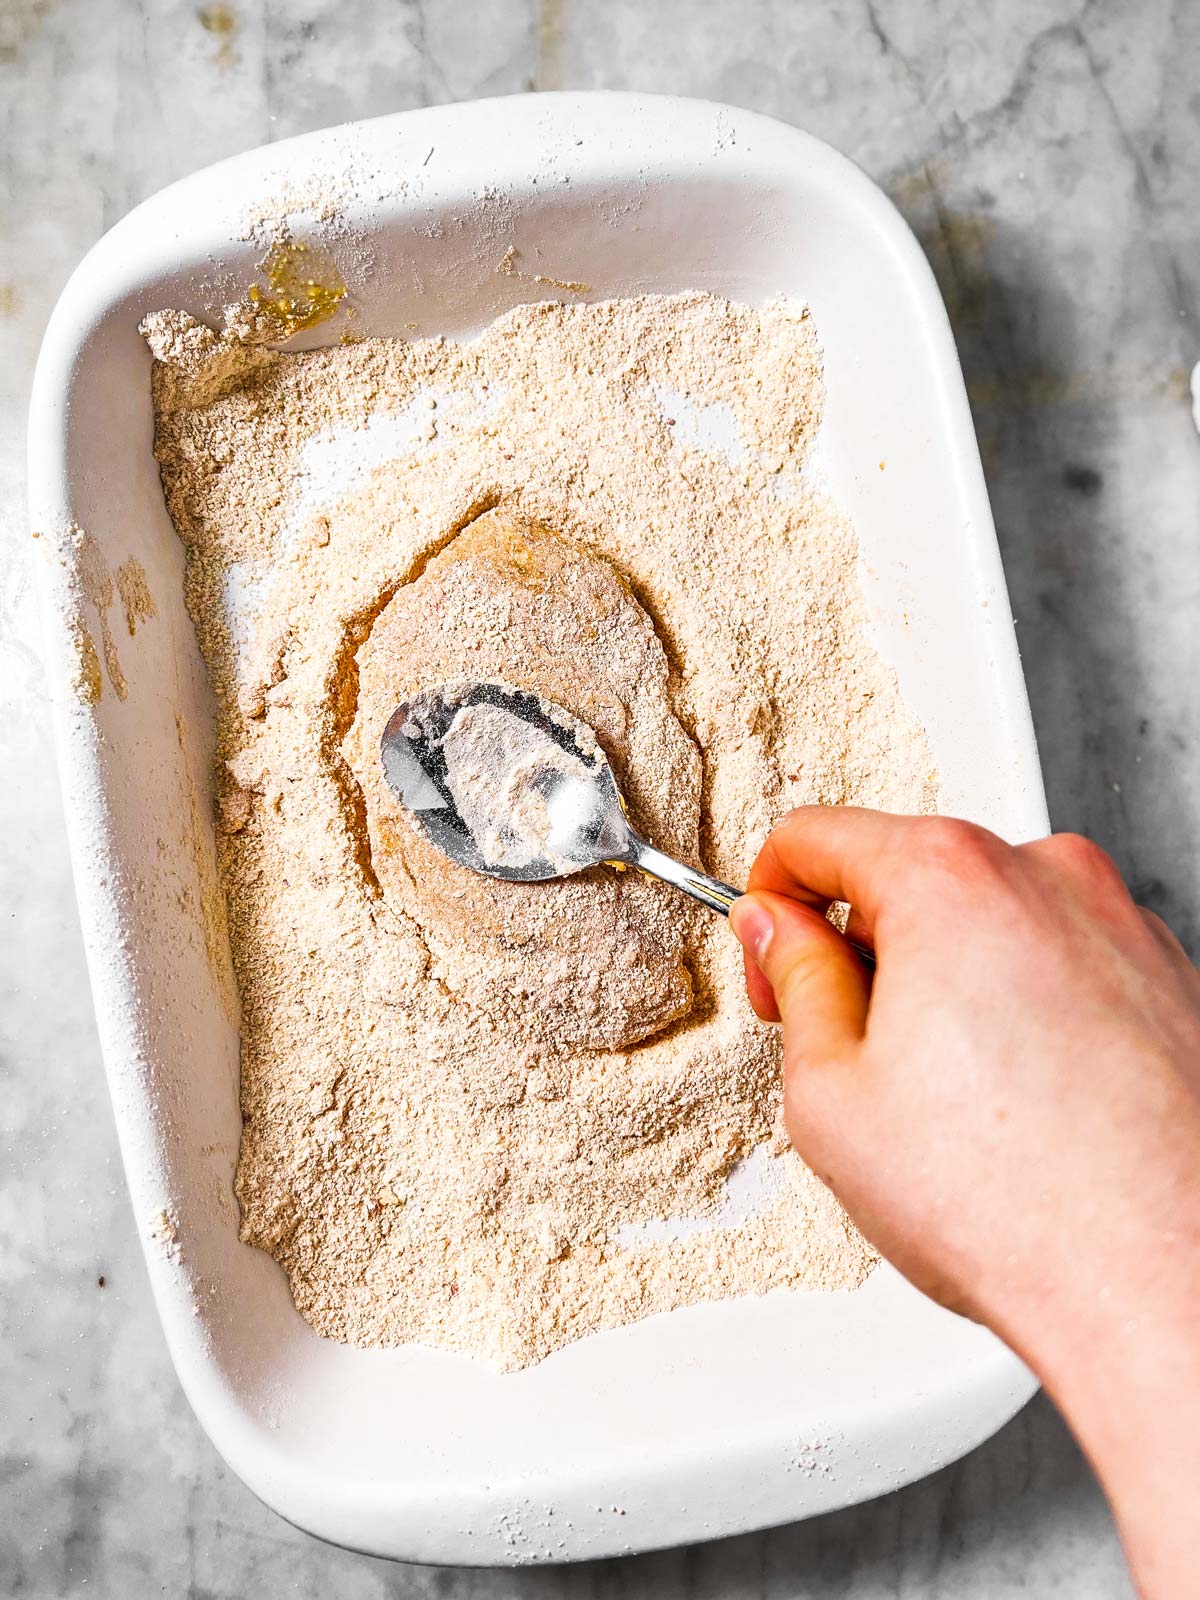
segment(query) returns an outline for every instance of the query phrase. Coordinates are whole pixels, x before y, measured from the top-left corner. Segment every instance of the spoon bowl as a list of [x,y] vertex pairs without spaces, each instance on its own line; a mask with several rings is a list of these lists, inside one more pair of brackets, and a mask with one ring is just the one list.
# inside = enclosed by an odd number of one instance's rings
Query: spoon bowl
[[495,683],[453,683],[422,691],[394,708],[381,738],[381,763],[389,788],[423,834],[448,858],[490,877],[531,883],[564,877],[600,864],[633,866],[670,884],[724,915],[741,892],[663,853],[640,837],[629,824],[616,779],[593,731],[563,708],[534,693]]

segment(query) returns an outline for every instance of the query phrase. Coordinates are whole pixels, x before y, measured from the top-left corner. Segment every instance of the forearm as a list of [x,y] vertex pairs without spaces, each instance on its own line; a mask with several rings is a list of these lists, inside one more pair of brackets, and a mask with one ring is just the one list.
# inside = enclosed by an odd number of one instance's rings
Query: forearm
[[1107,1296],[1089,1306],[1073,1335],[1034,1338],[1027,1356],[1084,1448],[1108,1494],[1136,1581],[1145,1600],[1192,1600],[1200,1588],[1200,1547],[1195,1528],[1195,1508],[1200,1499],[1200,1296],[1188,1283],[1153,1306],[1141,1304],[1116,1282]]

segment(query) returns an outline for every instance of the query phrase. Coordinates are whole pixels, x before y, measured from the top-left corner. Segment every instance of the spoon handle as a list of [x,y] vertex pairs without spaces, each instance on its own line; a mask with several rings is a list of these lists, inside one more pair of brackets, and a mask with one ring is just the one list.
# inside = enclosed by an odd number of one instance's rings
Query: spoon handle
[[686,866],[633,834],[629,862],[644,872],[669,884],[726,917],[732,904],[741,895],[741,891],[696,869]]
[[[685,865],[644,841],[631,831],[632,848],[627,861],[644,872],[671,885],[720,914],[727,916],[733,903],[743,892],[698,870]],[[876,964],[875,952],[851,939],[850,944],[868,969],[873,972]]]

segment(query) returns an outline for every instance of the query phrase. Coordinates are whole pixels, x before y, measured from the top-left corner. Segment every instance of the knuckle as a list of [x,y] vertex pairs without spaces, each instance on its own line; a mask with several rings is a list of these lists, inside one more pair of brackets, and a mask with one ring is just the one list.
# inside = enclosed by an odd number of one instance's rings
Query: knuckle
[[1076,874],[1108,883],[1114,880],[1123,881],[1116,865],[1111,856],[1093,840],[1083,835],[1068,832],[1054,835],[1044,843],[1046,851],[1061,866]]
[[923,824],[923,829],[936,847],[959,853],[965,853],[985,848],[995,839],[987,830],[966,820],[950,817],[930,817]]
[[1075,833],[1061,833],[1027,846],[1033,860],[1042,864],[1044,881],[1055,883],[1059,892],[1089,912],[1111,924],[1129,926],[1138,919],[1135,904],[1119,868],[1110,855],[1092,839]]
[[1158,949],[1167,951],[1180,957],[1191,965],[1190,957],[1171,927],[1163,918],[1150,908],[1136,904],[1135,909],[1142,928]]
[[960,819],[944,817],[932,817],[922,821],[912,859],[914,868],[932,868],[938,875],[957,879],[977,876],[993,867],[1007,847],[986,829]]
[[1154,912],[1146,907],[1135,904],[1134,908],[1141,930],[1149,944],[1156,947],[1161,947],[1169,943],[1175,943],[1173,936],[1167,924]]

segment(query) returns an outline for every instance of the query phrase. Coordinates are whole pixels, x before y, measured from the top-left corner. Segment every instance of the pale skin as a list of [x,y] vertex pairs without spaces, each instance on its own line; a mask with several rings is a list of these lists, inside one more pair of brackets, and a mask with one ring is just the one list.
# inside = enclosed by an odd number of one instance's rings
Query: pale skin
[[[1200,1496],[1200,974],[1162,920],[1135,904],[1110,857],[1085,838],[1063,834],[1013,848],[983,829],[949,819],[896,817],[852,808],[804,807],[790,814],[765,844],[729,920],[745,951],[748,993],[761,1018],[783,1024],[787,1125],[795,1148],[836,1193],[869,1239],[915,1284],[949,1306],[989,1325],[1024,1357],[1058,1403],[1105,1484],[1140,1593],[1148,1600],[1183,1600],[1200,1592],[1200,1542],[1193,1527]],[[850,935],[877,952],[874,978],[824,913],[833,900],[853,904]]]

